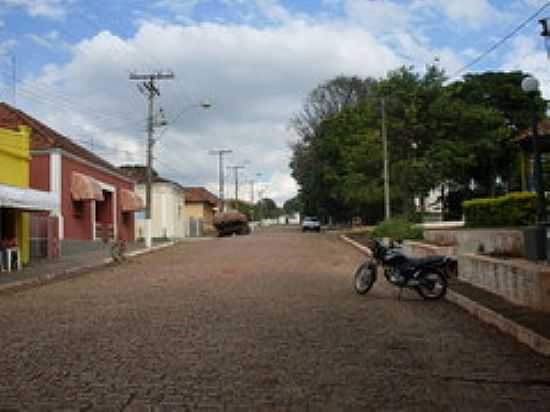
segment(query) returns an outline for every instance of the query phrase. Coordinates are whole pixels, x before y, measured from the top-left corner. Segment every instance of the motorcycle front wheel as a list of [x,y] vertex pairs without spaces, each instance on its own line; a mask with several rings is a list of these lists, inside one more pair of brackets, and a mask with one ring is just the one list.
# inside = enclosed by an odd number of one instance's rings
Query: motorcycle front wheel
[[366,262],[359,266],[354,275],[354,286],[356,293],[363,295],[367,293],[372,287],[376,279],[376,266],[368,262]]
[[447,289],[448,284],[446,279],[444,275],[438,271],[432,270],[434,271],[427,271],[420,274],[418,279],[420,284],[416,288],[417,292],[426,300],[436,300],[441,298],[445,296]]

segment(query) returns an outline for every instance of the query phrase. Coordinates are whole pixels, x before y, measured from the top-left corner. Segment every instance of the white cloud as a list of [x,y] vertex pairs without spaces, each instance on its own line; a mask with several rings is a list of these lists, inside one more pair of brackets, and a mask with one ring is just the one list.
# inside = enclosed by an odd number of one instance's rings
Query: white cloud
[[16,40],[12,39],[11,39],[4,41],[0,42],[0,55],[3,55],[8,53],[15,47],[17,43]]
[[508,51],[504,56],[501,69],[506,71],[521,70],[534,76],[539,80],[543,96],[550,99],[550,76],[548,72],[550,61],[545,50],[541,46],[539,37],[520,35],[511,41]]
[[42,35],[32,33],[27,35],[32,41],[41,46],[51,50],[57,50],[60,48],[68,48],[71,46],[63,40],[60,35],[59,32],[54,30]]
[[196,6],[202,1],[200,0],[158,0],[155,4],[156,7],[165,8],[169,10],[175,14],[175,20],[184,22],[189,23],[193,21],[192,16],[193,11]]
[[506,11],[507,5],[503,5],[499,8],[494,7],[489,0],[414,0],[412,8],[416,10],[423,10],[436,9],[445,15],[448,19],[454,23],[466,24],[471,29],[480,29],[485,26],[492,26],[506,22],[511,22],[516,20],[516,16],[510,12]]
[[[342,0],[347,16],[330,21],[294,14],[275,0],[223,0],[225,4],[249,11],[252,3],[255,15],[259,12],[272,23],[259,27],[246,24],[194,23],[189,19],[200,0],[179,1],[159,0],[155,4],[173,11],[181,20],[188,19],[186,27],[141,16],[141,22],[132,37],[122,38],[105,30],[71,47],[72,57],[67,65],[46,65],[37,78],[28,78],[20,88],[22,95],[31,92],[51,101],[23,100],[29,110],[55,128],[84,140],[92,138],[101,155],[116,163],[135,163],[143,161],[146,107],[145,100],[128,77],[129,72],[172,69],[177,80],[160,82],[161,98],[156,102],[163,107],[170,121],[186,108],[204,98],[210,98],[215,106],[208,112],[189,110],[167,129],[156,149],[157,169],[165,175],[187,185],[204,185],[215,190],[218,182],[216,159],[207,153],[212,147],[230,147],[234,152],[227,160],[233,164],[249,160],[248,173],[263,172],[263,178],[273,197],[280,203],[297,192],[289,170],[290,150],[287,143],[295,138],[287,128],[288,120],[300,107],[307,93],[320,83],[340,74],[380,77],[403,64],[413,64],[420,68],[438,58],[442,67],[452,71],[462,64],[462,56],[450,48],[432,46],[431,40],[418,29],[429,14],[426,10],[410,9],[395,1],[373,2]],[[54,41],[60,36],[53,32],[33,40],[47,46],[47,40]],[[416,8],[421,2],[434,0],[416,0]],[[338,6],[338,1],[331,1],[332,6]],[[43,83],[55,88],[54,92]]]
[[0,0],[0,6],[11,7],[20,7],[26,10],[27,13],[32,16],[45,17],[57,19],[64,17],[67,13],[67,8],[74,0]]

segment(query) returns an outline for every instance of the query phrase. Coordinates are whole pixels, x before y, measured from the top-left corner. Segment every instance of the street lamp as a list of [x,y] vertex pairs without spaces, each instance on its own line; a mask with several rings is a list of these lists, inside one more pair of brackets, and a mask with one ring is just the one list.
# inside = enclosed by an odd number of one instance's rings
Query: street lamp
[[534,171],[533,169],[535,189],[537,194],[536,216],[537,224],[536,234],[537,242],[537,257],[543,260],[546,256],[546,233],[544,225],[546,220],[545,205],[545,197],[542,172],[541,155],[540,156],[538,129],[538,120],[536,104],[536,98],[539,91],[539,81],[535,78],[531,76],[527,76],[522,80],[521,85],[522,90],[530,96],[530,106],[532,137],[532,147],[534,159]]

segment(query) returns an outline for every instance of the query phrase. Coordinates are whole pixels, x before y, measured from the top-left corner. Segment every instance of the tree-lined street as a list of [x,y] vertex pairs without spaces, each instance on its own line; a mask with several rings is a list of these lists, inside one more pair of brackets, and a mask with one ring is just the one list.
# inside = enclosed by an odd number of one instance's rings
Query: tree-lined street
[[365,298],[353,294],[351,274],[364,257],[332,234],[302,234],[292,229],[259,231],[251,236],[180,243],[174,247],[68,281],[0,297],[1,346],[0,359],[0,409],[38,410],[148,410],[149,405],[168,410],[373,410],[547,410],[550,400],[550,361],[483,324],[447,302],[426,303],[410,292],[399,302],[396,290],[381,280]]

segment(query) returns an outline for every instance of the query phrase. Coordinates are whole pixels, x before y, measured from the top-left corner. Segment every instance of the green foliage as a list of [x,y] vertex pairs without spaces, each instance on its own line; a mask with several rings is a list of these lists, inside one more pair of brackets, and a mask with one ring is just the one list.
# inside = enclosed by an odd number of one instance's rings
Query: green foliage
[[[320,85],[309,95],[302,111],[292,119],[291,126],[300,138],[292,146],[293,154],[290,164],[292,175],[298,183],[304,213],[325,218],[331,216],[334,221],[350,221],[353,216],[361,216],[364,222],[372,223],[380,220],[383,214],[383,171],[380,101],[384,96],[390,165],[390,190],[392,213],[412,217],[415,209],[414,198],[426,196],[432,189],[444,184],[453,194],[443,199],[444,216],[462,216],[461,202],[474,196],[494,196],[504,190],[519,190],[519,165],[518,148],[512,140],[513,135],[529,125],[529,106],[533,101],[521,89],[522,72],[473,74],[465,76],[463,80],[444,86],[445,74],[436,67],[430,65],[422,76],[407,66],[391,72],[381,79],[349,77],[341,76]],[[541,115],[544,105],[539,95],[535,97],[535,106]],[[469,187],[475,181],[475,194]]]
[[413,224],[404,218],[398,217],[380,223],[375,227],[371,233],[372,237],[379,238],[387,237],[395,240],[416,239],[421,239],[423,236],[423,232],[421,228]]
[[465,216],[466,225],[470,227],[505,227],[530,225],[535,223],[536,199],[536,194],[528,192],[517,192],[494,198],[479,198],[463,202],[463,208]]
[[283,207],[284,211],[288,214],[292,214],[297,212],[302,213],[304,207],[303,202],[300,195],[298,195],[288,200],[284,203]]
[[275,201],[269,198],[265,198],[258,201],[255,207],[256,213],[256,219],[275,219],[279,217],[284,214],[284,210],[278,207]]

